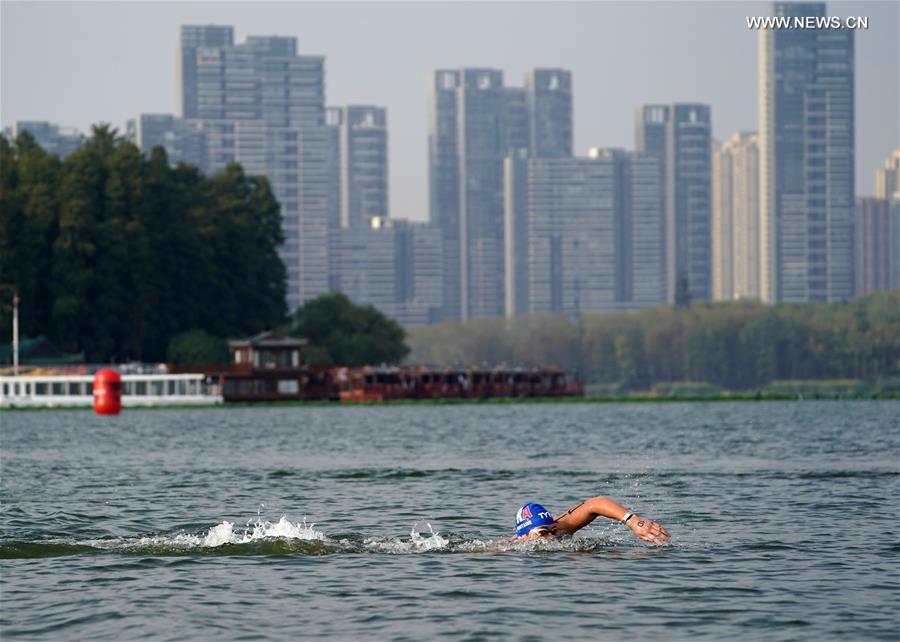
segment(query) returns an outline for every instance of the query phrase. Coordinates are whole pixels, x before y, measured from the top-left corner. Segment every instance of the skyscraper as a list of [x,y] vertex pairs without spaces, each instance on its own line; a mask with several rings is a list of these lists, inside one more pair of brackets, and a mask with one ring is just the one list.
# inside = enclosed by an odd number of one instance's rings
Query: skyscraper
[[384,218],[389,216],[388,201],[388,158],[386,109],[374,106],[348,106],[343,108],[340,126],[340,227],[369,227],[373,218]]
[[592,149],[588,158],[528,158],[524,152],[506,158],[506,316],[552,312],[575,316],[583,313],[660,305],[665,299],[664,258],[664,227],[661,161],[653,155],[613,149]]
[[525,79],[525,88],[529,121],[529,134],[528,147],[532,157],[572,157],[573,124],[572,87],[571,71],[559,69],[535,69],[528,72]]
[[460,242],[460,173],[458,143],[457,93],[460,80],[460,72],[453,70],[440,70],[433,73],[429,97],[429,131],[428,142],[429,164],[429,221],[440,230],[442,241],[443,265],[442,273],[444,298],[441,316],[445,319],[459,319],[461,315],[461,295],[460,272],[462,257]]
[[884,163],[884,167],[876,171],[875,186],[875,197],[888,200],[892,198],[900,189],[900,147],[892,151],[891,155],[886,158]]
[[442,279],[443,259],[440,230],[430,223],[399,220],[393,220],[397,242],[396,249],[397,296],[398,300],[396,318],[399,323],[406,326],[424,325],[439,322],[443,303]]
[[212,172],[232,161],[240,162],[248,173],[267,176],[281,205],[285,242],[279,252],[287,270],[287,301],[290,309],[328,290],[329,166],[329,134],[325,122],[324,57],[297,55],[296,38],[249,36],[244,43],[234,45],[232,27],[184,26],[181,32],[180,54],[181,88],[180,108],[187,118],[187,128],[202,133],[206,160],[200,167]]
[[758,182],[758,134],[735,132],[727,142],[715,145],[713,156],[712,204],[713,294],[716,300],[759,299],[759,233]]
[[634,151],[627,154],[628,171],[627,188],[629,196],[628,211],[629,260],[624,268],[630,272],[629,287],[625,294],[626,307],[637,308],[659,306],[667,301],[664,188],[665,180],[662,163],[655,155]]
[[636,109],[635,147],[637,151],[654,155],[662,161],[665,181],[666,239],[666,269],[668,299],[674,301],[679,281],[685,282],[692,298],[709,300],[712,294],[711,201],[711,123],[709,106],[700,104],[674,104],[670,105],[643,105]]
[[856,217],[857,265],[855,294],[864,294],[879,290],[887,290],[900,287],[900,281],[896,280],[897,264],[900,259],[896,254],[897,239],[900,238],[900,220],[897,216],[896,206],[891,212],[890,201],[882,198],[865,197],[858,199]]
[[518,139],[519,145],[526,137],[524,130],[515,131],[514,126],[523,124],[520,120],[511,122],[505,116],[520,114],[524,96],[505,89],[501,71],[489,69],[462,69],[458,98],[460,185],[460,238],[462,257],[460,278],[462,319],[499,316],[503,308],[503,287],[502,164],[508,150],[507,140]]
[[[395,263],[396,235],[388,215],[388,173],[386,112],[384,108],[369,106],[349,106],[340,108],[331,107],[326,110],[328,209],[329,236],[328,281],[330,290],[343,292],[358,303],[373,304],[388,316],[396,316],[401,298],[397,284],[399,277]],[[384,262],[390,258],[390,267]]]
[[[233,27],[209,25],[183,25],[181,29],[178,52],[177,102],[176,115],[185,118],[198,118],[197,50],[201,48],[215,48],[219,50],[233,46]],[[208,99],[207,91],[221,96],[225,86],[206,86],[203,99]],[[223,79],[220,84],[225,85]]]
[[571,151],[571,77],[565,70],[535,70],[528,75],[525,88],[505,87],[502,71],[485,68],[465,68],[457,71],[439,70],[434,73],[431,90],[429,146],[431,203],[430,218],[442,230],[445,256],[445,318],[499,317],[504,311],[504,282],[503,163],[508,154],[527,148],[531,155],[563,156]]
[[334,230],[341,227],[341,125],[343,116],[342,109],[338,107],[327,107],[325,116],[326,120],[327,155],[328,205],[328,222],[329,230]]
[[[773,28],[759,30],[759,83],[761,298],[768,302],[839,301],[851,297],[853,288],[854,130],[854,35],[851,29],[813,29]],[[776,3],[772,7],[775,16],[826,16],[824,3]]]
[[875,197],[858,198],[856,206],[856,294],[863,294],[874,291],[900,288],[900,149],[895,149],[885,160],[883,167],[875,171]]
[[391,221],[375,218],[367,227],[357,226],[337,230],[332,234],[330,258],[333,289],[342,292],[358,305],[372,305],[388,317],[395,317],[397,310],[397,287],[396,234]]
[[332,290],[344,292],[357,305],[371,304],[384,314],[407,326],[424,325],[438,321],[442,304],[442,258],[439,230],[430,224],[376,217],[366,226],[333,229],[329,257]]

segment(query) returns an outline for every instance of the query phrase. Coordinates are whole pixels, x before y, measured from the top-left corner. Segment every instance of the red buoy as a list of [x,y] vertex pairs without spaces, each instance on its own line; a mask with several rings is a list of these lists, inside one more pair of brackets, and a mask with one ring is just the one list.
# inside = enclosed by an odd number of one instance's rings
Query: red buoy
[[101,369],[94,375],[93,386],[94,409],[97,414],[106,415],[118,415],[122,408],[121,397],[121,376],[115,370],[109,369]]

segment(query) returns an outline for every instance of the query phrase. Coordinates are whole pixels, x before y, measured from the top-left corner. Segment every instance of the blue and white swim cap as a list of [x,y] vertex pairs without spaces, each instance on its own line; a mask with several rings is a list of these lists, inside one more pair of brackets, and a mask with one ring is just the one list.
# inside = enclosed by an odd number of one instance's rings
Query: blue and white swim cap
[[516,515],[516,535],[520,537],[525,535],[537,527],[553,525],[554,521],[553,516],[542,505],[535,503],[527,503],[520,508]]

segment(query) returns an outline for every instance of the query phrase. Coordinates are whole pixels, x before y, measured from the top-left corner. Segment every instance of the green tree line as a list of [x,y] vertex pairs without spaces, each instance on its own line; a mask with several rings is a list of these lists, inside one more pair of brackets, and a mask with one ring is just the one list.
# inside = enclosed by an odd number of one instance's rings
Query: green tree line
[[358,306],[353,304],[344,293],[335,292],[314,298],[298,308],[284,329],[286,333],[305,338],[311,343],[304,356],[307,363],[319,365],[338,365],[349,366],[376,365],[384,363],[394,364],[402,360],[409,350],[404,342],[405,332],[401,326],[370,305]]
[[629,313],[584,315],[578,320],[553,315],[523,317],[511,320],[480,320],[467,323],[446,323],[409,331],[410,363],[455,364],[495,364],[555,366],[578,372],[587,383],[614,384],[627,389],[641,389],[660,382],[708,382],[733,390],[754,389],[776,380],[855,378],[872,381],[900,375],[900,291],[872,294],[845,303],[768,306],[752,302],[696,303],[685,309],[668,306]]
[[187,164],[171,168],[163,149],[157,148],[146,158],[135,145],[121,140],[109,126],[98,126],[82,148],[63,160],[44,152],[26,132],[12,141],[0,136],[0,336],[11,336],[11,301],[16,291],[20,297],[20,333],[31,337],[43,334],[67,352],[84,352],[87,361],[164,360],[171,339],[183,333],[202,331],[214,337],[245,336],[285,320],[285,269],[276,251],[282,239],[280,208],[265,177],[248,177],[236,163],[209,178]]

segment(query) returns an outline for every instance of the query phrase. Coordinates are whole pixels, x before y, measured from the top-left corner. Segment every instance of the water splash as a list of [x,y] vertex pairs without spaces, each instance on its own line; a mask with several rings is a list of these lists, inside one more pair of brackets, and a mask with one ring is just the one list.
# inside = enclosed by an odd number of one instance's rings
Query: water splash
[[431,535],[423,536],[420,532],[418,523],[414,524],[410,533],[410,538],[407,542],[396,538],[368,538],[363,542],[367,549],[378,552],[398,554],[418,553],[445,549],[450,545],[450,540],[440,535],[440,533],[434,530],[430,523],[426,523]]
[[216,547],[226,544],[242,544],[269,539],[276,539],[310,541],[314,540],[323,541],[327,539],[323,532],[314,530],[314,524],[307,525],[304,518],[301,522],[292,523],[283,515],[277,523],[264,520],[258,516],[256,522],[247,522],[247,528],[241,533],[236,533],[232,522],[224,521],[216,526],[210,528],[206,535],[198,545],[208,547]]

